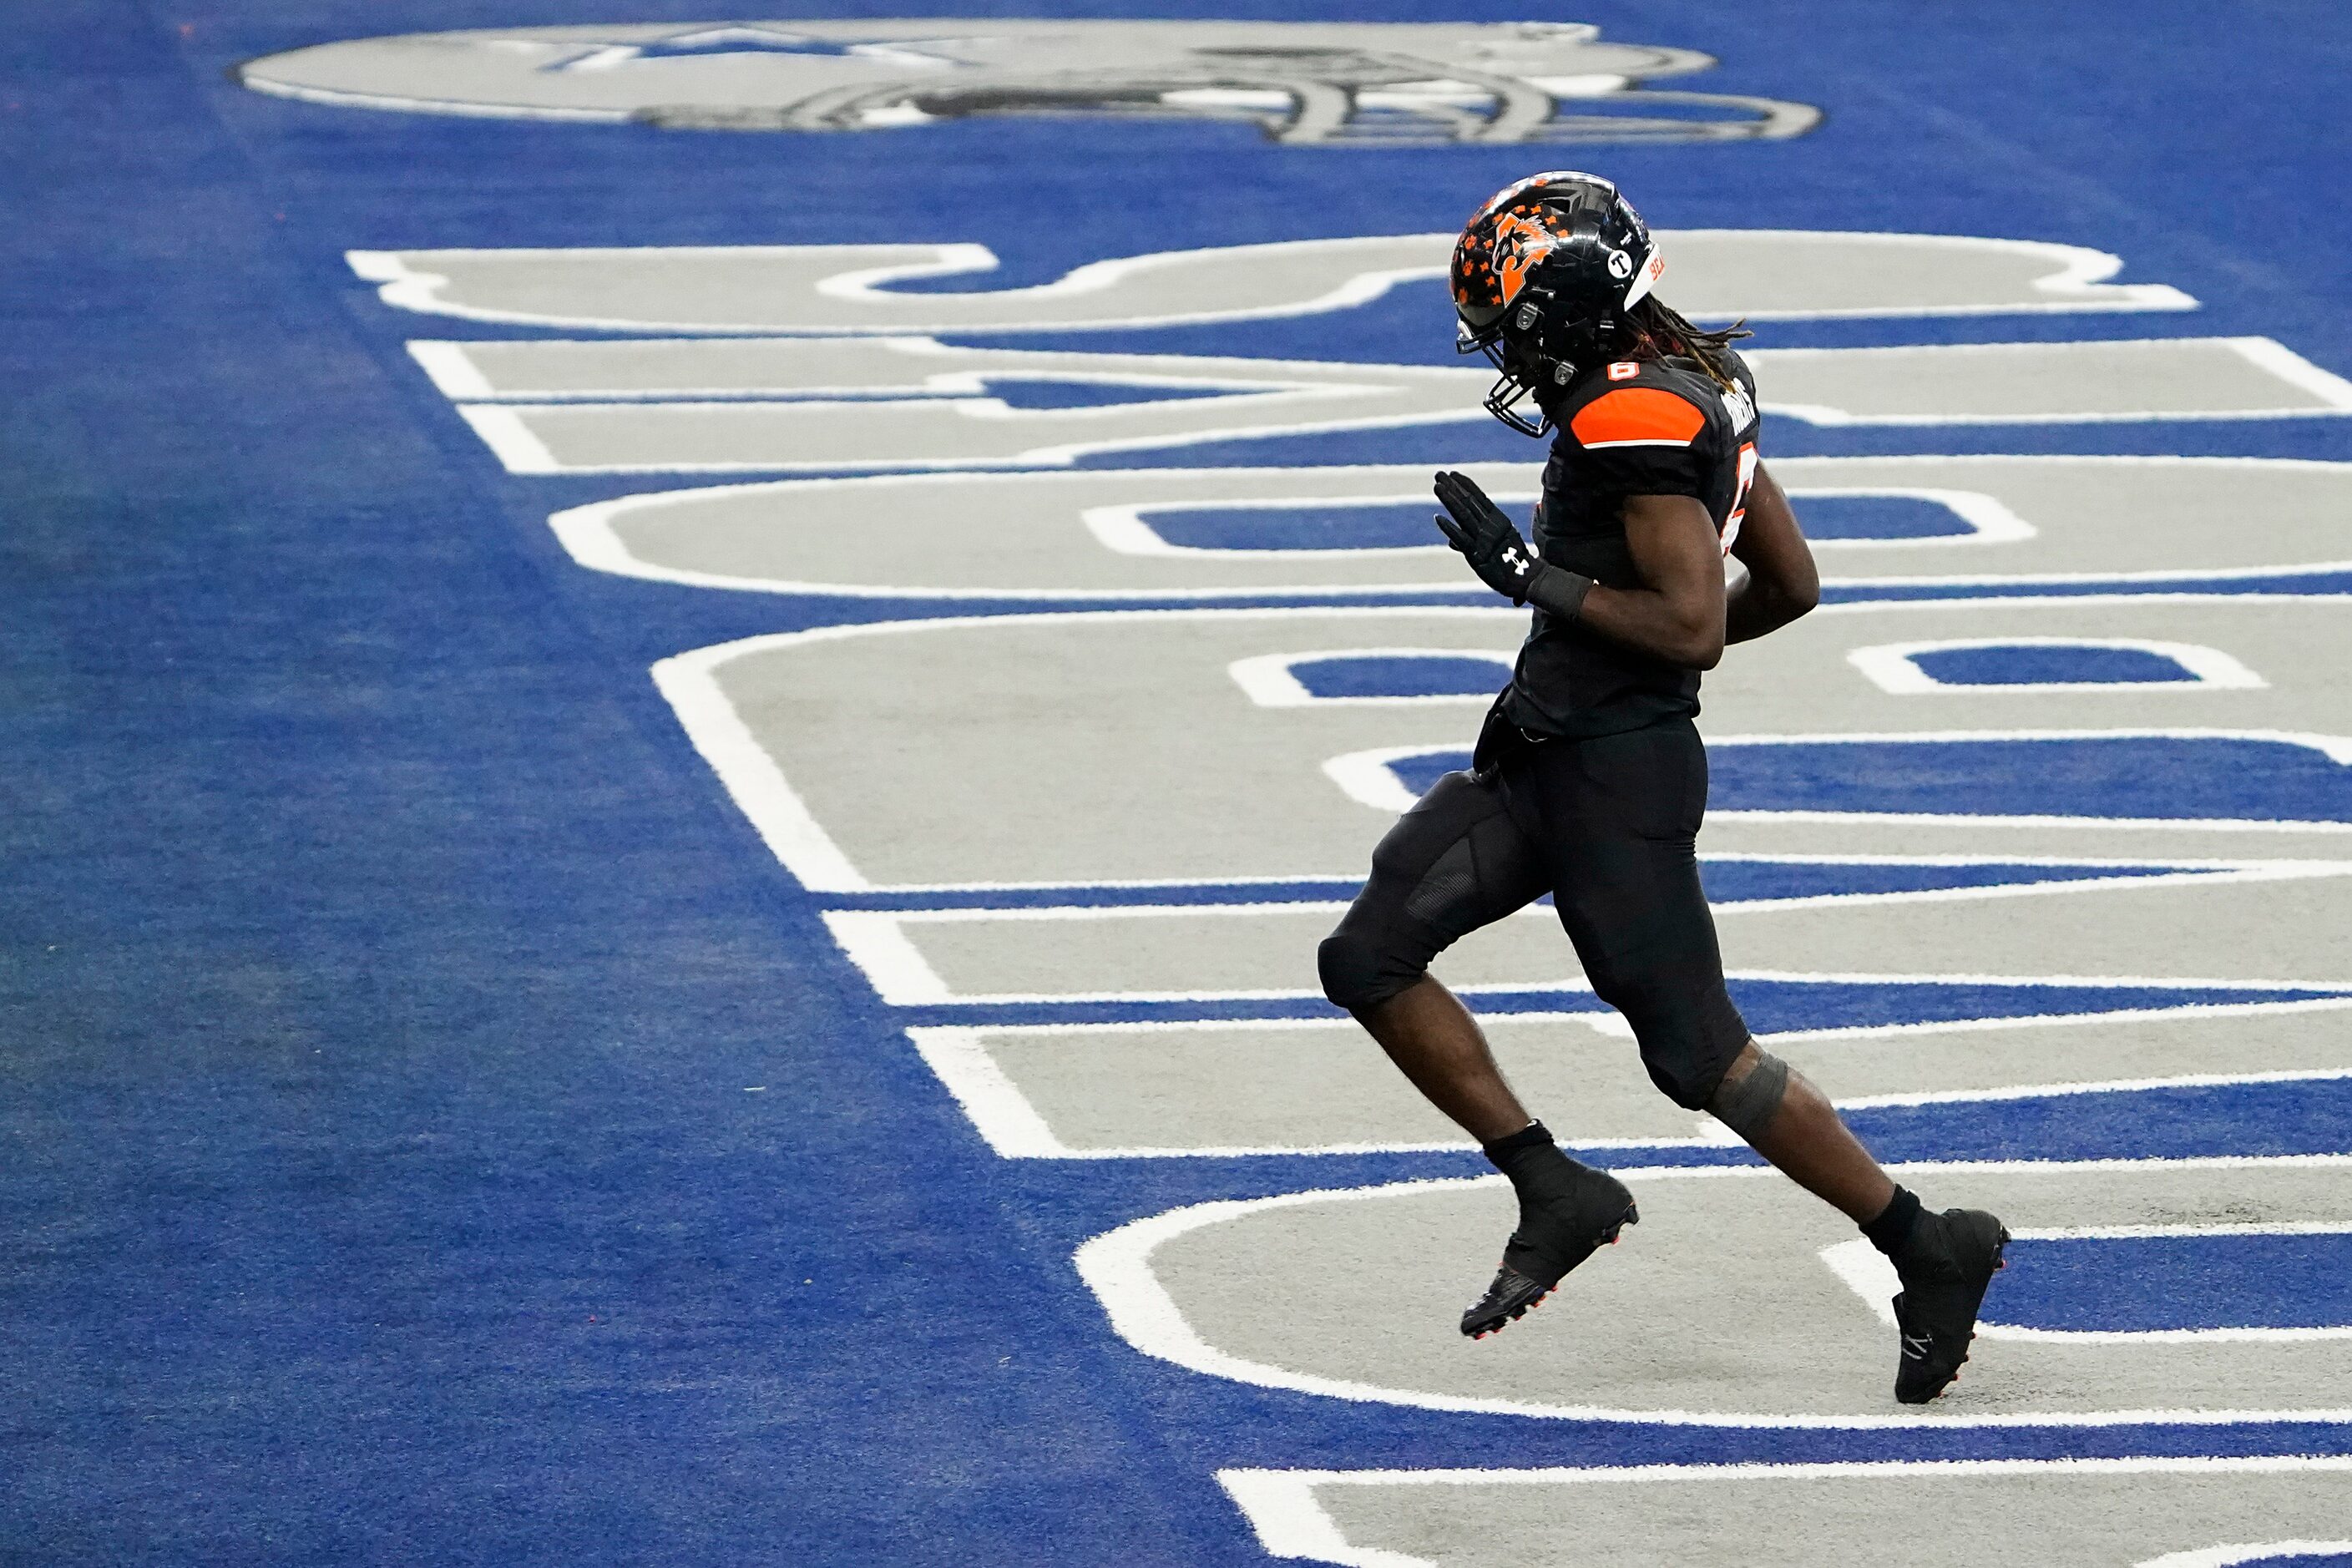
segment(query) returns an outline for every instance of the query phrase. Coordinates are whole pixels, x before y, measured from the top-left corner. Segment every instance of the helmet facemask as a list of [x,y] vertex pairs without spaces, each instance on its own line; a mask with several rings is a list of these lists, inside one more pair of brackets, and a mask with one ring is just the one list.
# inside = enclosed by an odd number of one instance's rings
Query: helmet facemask
[[1508,426],[1531,437],[1540,437],[1549,427],[1549,416],[1531,419],[1516,406],[1533,392],[1538,379],[1548,372],[1539,360],[1517,340],[1506,338],[1503,322],[1509,312],[1496,308],[1484,324],[1474,326],[1467,310],[1457,313],[1456,354],[1482,353],[1496,369],[1496,377],[1482,403],[1487,412]]

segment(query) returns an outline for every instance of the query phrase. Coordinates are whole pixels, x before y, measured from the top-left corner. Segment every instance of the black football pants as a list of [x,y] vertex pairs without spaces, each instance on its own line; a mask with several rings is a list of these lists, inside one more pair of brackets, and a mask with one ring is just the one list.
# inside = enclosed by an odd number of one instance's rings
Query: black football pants
[[1333,1003],[1353,1011],[1379,1004],[1418,982],[1433,957],[1463,935],[1517,910],[1548,891],[1595,993],[1630,1021],[1652,1079],[1681,1106],[1702,1108],[1750,1037],[1726,990],[1717,935],[1697,873],[1694,839],[1705,811],[1708,775],[1704,746],[1687,718],[1592,739],[1528,742],[1513,734],[1480,771],[1444,774],[1379,843],[1368,883],[1318,953],[1323,985]]

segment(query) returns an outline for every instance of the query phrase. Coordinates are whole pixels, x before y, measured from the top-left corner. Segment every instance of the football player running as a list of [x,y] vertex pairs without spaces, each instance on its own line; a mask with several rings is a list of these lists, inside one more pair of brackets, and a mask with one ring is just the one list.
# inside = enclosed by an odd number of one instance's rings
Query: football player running
[[[1367,884],[1318,955],[1325,992],[1360,1022],[1420,1091],[1476,1140],[1516,1190],[1519,1216],[1491,1286],[1460,1320],[1463,1333],[1481,1338],[1519,1317],[1638,1214],[1622,1183],[1567,1155],[1507,1084],[1474,1017],[1426,966],[1454,941],[1549,893],[1596,994],[1629,1021],[1651,1079],[1679,1105],[1712,1113],[1790,1177],[1852,1218],[1899,1273],[1897,1399],[1922,1404],[1944,1391],[1967,1359],[1982,1296],[2010,1237],[1995,1215],[1959,1208],[1933,1213],[1885,1174],[1814,1086],[1754,1041],[1728,994],[1694,848],[1708,788],[1706,752],[1693,723],[1700,679],[1731,644],[1766,635],[1809,612],[1818,601],[1817,571],[1786,497],[1759,460],[1754,379],[1726,332],[1699,331],[1650,292],[1664,263],[1639,216],[1606,179],[1549,172],[1508,186],[1474,214],[1454,250],[1450,275],[1464,348],[1484,351],[1500,371],[1486,408],[1530,437],[1556,430],[1529,542],[1470,479],[1452,471],[1436,475],[1437,525],[1485,584],[1534,613],[1511,679],[1486,718],[1469,770],[1444,775],[1378,845]],[[1726,555],[1746,569],[1727,592]]]

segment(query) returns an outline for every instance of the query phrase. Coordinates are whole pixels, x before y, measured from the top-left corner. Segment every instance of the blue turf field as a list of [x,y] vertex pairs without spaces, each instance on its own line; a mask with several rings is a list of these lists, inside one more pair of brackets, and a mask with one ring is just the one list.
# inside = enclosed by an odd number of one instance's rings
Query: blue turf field
[[[2352,1453],[2352,1426],[2295,1424],[1849,1433],[1593,1425],[1351,1404],[1205,1378],[1136,1354],[1068,1266],[1087,1237],[1180,1204],[1476,1170],[1455,1153],[1024,1163],[997,1158],[906,1043],[905,1026],[966,1016],[886,1007],[715,782],[645,674],[656,659],[756,634],[942,613],[937,602],[722,593],[583,571],[548,531],[548,512],[671,482],[507,474],[402,351],[405,338],[513,335],[392,310],[343,262],[346,249],[957,241],[991,247],[1008,287],[1141,250],[1451,227],[1492,186],[1549,161],[1607,169],[1661,226],[2010,234],[2105,249],[2204,302],[2194,314],[1796,322],[1765,328],[1768,347],[2259,333],[2352,376],[2352,212],[2341,199],[2352,20],[2328,4],[1937,6],[1830,0],[1586,5],[1606,34],[1708,50],[1724,63],[1697,85],[1822,105],[1811,136],[1715,148],[1270,150],[1240,127],[984,122],[863,136],[729,135],[366,112],[250,94],[226,73],[250,58],[344,37],[583,20],[573,0],[51,0],[16,6],[0,35],[5,615],[0,615],[7,895],[0,1040],[0,1562],[79,1563],[1255,1563],[1267,1560],[1213,1476],[1227,1466],[1355,1468],[2078,1455]],[[2061,1159],[2352,1152],[2352,1094],[2341,1079],[1876,1110],[1857,1124],[1901,1158]],[[2352,459],[2341,417],[1938,428],[1770,425],[1771,454],[2063,452]],[[1934,759],[2017,792],[2057,786],[2122,815],[2159,786],[2187,816],[2346,820],[2340,765],[2170,756],[2150,743],[2052,783],[2030,759]],[[1060,335],[1055,348],[1450,363],[1442,292],[1423,282],[1356,310],[1286,321]],[[1500,426],[1460,425],[1192,445],[1152,466],[1527,459]],[[2002,998],[1754,984],[1740,997],[1771,1028],[1988,1015]],[[2344,1321],[2340,1245],[2265,1253],[2277,1298]],[[1805,757],[1774,754],[1727,778],[1751,805],[1829,803]],[[1360,19],[1516,19],[1509,6],[1386,3],[1345,12]],[[1907,810],[1936,781],[1870,773],[1861,809]],[[590,19],[705,20],[703,5],[635,0]],[[1727,869],[1718,897],[1780,896],[1769,878]],[[2140,989],[2036,1010],[2166,1005]],[[1257,5],[1215,10],[1289,20],[1338,9]],[[950,4],[826,15],[995,14]],[[1149,1016],[1135,1005],[1020,1016]],[[2341,574],[2269,589],[2343,593]]]

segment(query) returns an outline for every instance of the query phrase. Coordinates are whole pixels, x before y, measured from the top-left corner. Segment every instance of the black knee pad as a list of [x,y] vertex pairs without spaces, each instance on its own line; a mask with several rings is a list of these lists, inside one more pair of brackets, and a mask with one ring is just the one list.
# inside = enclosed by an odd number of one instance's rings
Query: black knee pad
[[1318,973],[1326,996],[1337,1006],[1353,1012],[1380,1004],[1412,984],[1419,976],[1417,973],[1398,973],[1400,965],[1384,946],[1344,923],[1318,948]]
[[1691,1064],[1685,1060],[1663,1061],[1657,1054],[1643,1052],[1643,1064],[1654,1084],[1673,1101],[1683,1109],[1695,1111],[1705,1110],[1723,1077],[1723,1068],[1691,1070]]
[[1751,1036],[1713,964],[1685,963],[1664,966],[1639,984],[1601,985],[1596,965],[1587,964],[1598,995],[1620,1012],[1632,1027],[1646,1070],[1658,1089],[1685,1110],[1704,1110]]
[[1643,1064],[1654,1084],[1678,1106],[1690,1110],[1705,1110],[1750,1037],[1744,1023],[1726,997],[1717,1006],[1681,1010],[1663,1020],[1639,1019],[1634,1023]]

